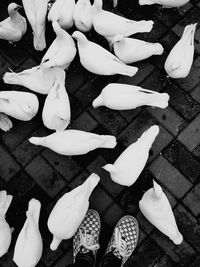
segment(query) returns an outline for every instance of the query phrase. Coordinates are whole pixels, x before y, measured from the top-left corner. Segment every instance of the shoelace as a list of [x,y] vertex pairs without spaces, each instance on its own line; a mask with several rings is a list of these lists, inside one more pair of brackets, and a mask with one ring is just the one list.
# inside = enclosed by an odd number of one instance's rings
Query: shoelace
[[131,251],[128,252],[128,246],[125,240],[123,240],[120,232],[118,228],[116,228],[115,231],[114,243],[113,246],[117,251],[122,258],[129,257],[131,255]]
[[97,243],[95,244],[94,236],[90,234],[88,234],[87,235],[86,230],[84,227],[82,231],[82,229],[79,229],[80,241],[80,246],[84,246],[86,249],[94,251],[95,250],[99,249],[100,245]]

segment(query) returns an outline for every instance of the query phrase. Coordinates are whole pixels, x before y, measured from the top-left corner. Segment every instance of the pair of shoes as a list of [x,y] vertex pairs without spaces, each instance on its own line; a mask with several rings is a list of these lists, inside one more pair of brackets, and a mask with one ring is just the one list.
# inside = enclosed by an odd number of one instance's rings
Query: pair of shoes
[[[112,236],[102,260],[101,266],[111,266],[112,262],[120,262],[120,266],[124,266],[124,265],[131,255],[135,249],[137,245],[139,234],[139,227],[136,219],[132,216],[126,215],[119,220],[114,229]],[[83,221],[79,227],[74,237],[73,242],[73,263],[84,260],[89,262],[87,266],[93,267],[95,264],[97,251],[99,248],[99,238],[101,226],[100,217],[97,211],[89,209]]]

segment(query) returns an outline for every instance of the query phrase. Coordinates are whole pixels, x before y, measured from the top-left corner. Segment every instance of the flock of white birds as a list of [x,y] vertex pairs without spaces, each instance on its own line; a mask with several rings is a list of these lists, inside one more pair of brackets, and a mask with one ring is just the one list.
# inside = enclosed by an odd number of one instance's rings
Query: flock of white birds
[[[19,73],[7,72],[3,78],[5,83],[21,85],[37,93],[47,95],[42,112],[42,119],[45,126],[56,132],[44,137],[32,137],[28,140],[33,144],[47,147],[59,154],[68,156],[85,154],[97,148],[113,148],[117,145],[115,136],[95,134],[74,129],[65,130],[70,122],[71,115],[69,98],[65,86],[65,75],[78,50],[81,64],[90,72],[100,75],[111,75],[118,74],[132,76],[138,71],[136,67],[127,65],[147,58],[153,55],[161,55],[164,50],[160,43],[151,43],[128,37],[139,32],[151,32],[153,25],[153,21],[134,21],[104,10],[102,0],[94,0],[93,5],[87,0],[57,0],[53,3],[48,13],[48,0],[22,0],[24,10],[33,32],[33,45],[36,50],[42,51],[46,47],[45,34],[46,16],[51,23],[56,37],[42,59],[40,65],[23,71]],[[61,241],[72,237],[83,220],[89,205],[89,197],[100,180],[99,176],[92,173],[84,183],[73,190],[65,194],[58,200],[48,219],[48,227],[53,236],[53,240],[50,246],[52,250],[56,250]],[[162,108],[168,107],[169,95],[166,93],[160,93],[132,85],[112,83],[106,86],[92,104],[94,108],[105,106],[114,110],[130,110],[145,105]],[[144,132],[138,140],[130,145],[117,159],[113,164],[107,164],[103,168],[110,173],[111,178],[114,182],[126,186],[132,186],[141,173],[148,159],[150,149],[156,137],[159,133],[159,126],[155,125]],[[41,204],[37,199],[31,199],[29,203],[26,220],[16,242],[13,260],[20,267],[35,267],[41,258],[43,248],[42,239],[38,226]],[[161,187],[154,181],[153,187],[146,192],[139,203],[140,210],[149,221],[176,244],[181,244],[183,237],[179,231],[169,202]],[[36,95],[32,93],[15,91],[0,91],[0,128],[5,131],[12,129],[12,123],[8,116],[25,121],[31,120],[38,112],[39,103]],[[194,38],[196,23],[186,26],[180,39],[172,49],[167,58],[164,66],[168,76],[172,78],[185,78],[189,73],[193,62],[194,48]],[[0,38],[14,43],[20,40],[27,31],[27,20],[17,10],[22,7],[12,2],[8,7],[8,18],[0,22]],[[0,192],[0,256],[4,255],[9,249],[12,231],[4,218],[12,200],[5,190]],[[95,43],[88,40],[83,32],[88,32],[93,28],[99,34],[106,38],[114,54]],[[190,0],[139,0],[140,5],[160,4],[164,7],[181,7]],[[75,24],[77,30],[71,36],[66,32]],[[116,6],[118,1],[114,0],[112,5]],[[77,47],[73,40],[77,40]]]

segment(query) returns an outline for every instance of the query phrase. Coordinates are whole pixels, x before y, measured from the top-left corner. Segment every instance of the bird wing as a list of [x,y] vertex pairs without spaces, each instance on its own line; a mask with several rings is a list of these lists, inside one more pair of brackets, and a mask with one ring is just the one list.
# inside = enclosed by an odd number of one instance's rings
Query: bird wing
[[0,23],[0,38],[2,39],[9,40],[13,41],[11,40],[16,40],[20,39],[22,34],[18,27],[14,27],[16,26],[9,21],[11,20],[7,20]]
[[58,52],[59,52],[57,48],[56,41],[57,40],[54,40],[50,47],[49,47],[47,51],[43,57],[41,63],[45,63],[44,62],[49,60],[55,57]]
[[97,28],[97,32],[102,35],[105,36],[111,36],[115,35],[119,33],[122,33],[131,27],[135,21],[119,16],[107,11],[103,11],[95,18],[94,19],[94,27]]
[[60,13],[62,9],[62,1],[57,0],[57,1],[54,2],[49,12],[48,16],[48,20],[51,21],[57,21],[59,19]]
[[36,12],[35,7],[35,1],[33,0],[22,0],[22,1],[26,15],[29,21],[29,22],[31,25],[33,27],[35,23]]

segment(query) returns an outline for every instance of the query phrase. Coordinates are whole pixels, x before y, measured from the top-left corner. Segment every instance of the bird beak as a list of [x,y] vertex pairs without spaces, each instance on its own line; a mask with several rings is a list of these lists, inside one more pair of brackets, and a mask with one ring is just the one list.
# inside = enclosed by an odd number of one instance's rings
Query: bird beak
[[21,9],[23,7],[20,5],[18,5],[16,9],[17,10]]

